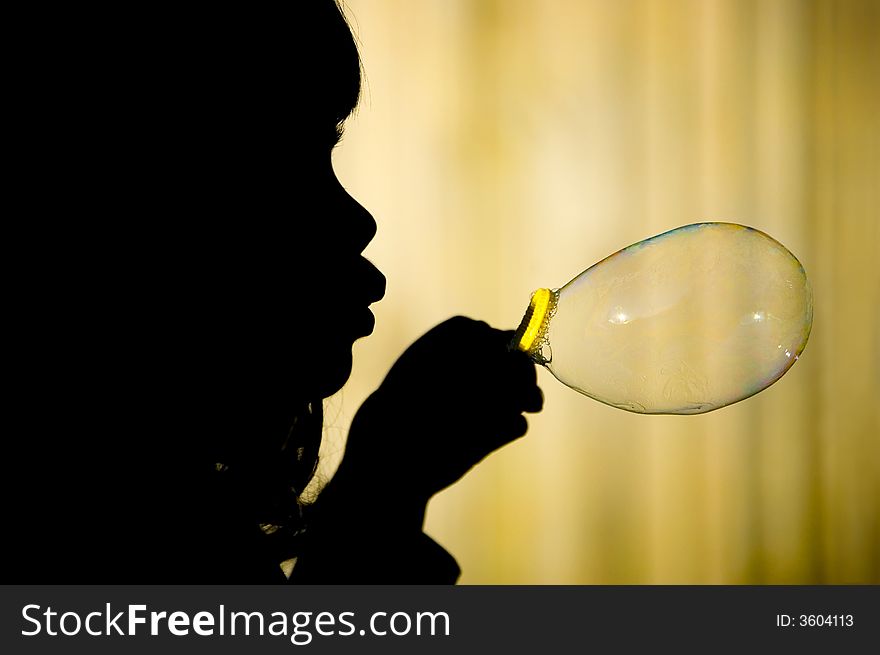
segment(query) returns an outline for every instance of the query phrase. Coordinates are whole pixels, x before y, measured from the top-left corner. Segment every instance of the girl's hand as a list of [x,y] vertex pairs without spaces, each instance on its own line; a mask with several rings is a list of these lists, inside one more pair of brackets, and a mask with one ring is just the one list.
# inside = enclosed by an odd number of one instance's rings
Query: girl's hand
[[349,489],[359,489],[372,505],[393,504],[394,500],[422,507],[432,495],[452,484],[491,452],[526,433],[528,423],[522,412],[539,412],[543,403],[542,393],[536,384],[535,366],[525,354],[508,348],[513,332],[493,329],[486,323],[456,316],[440,324],[413,343],[396,362],[379,388],[367,399],[354,418],[343,462],[337,475],[339,483]]

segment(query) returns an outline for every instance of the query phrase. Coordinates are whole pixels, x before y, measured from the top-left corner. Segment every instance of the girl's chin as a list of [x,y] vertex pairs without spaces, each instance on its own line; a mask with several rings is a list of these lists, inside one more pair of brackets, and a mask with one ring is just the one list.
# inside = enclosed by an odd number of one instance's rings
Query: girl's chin
[[340,390],[350,377],[352,368],[352,354],[349,346],[348,350],[328,351],[320,353],[316,361],[312,363],[304,373],[306,378],[302,380],[302,388],[312,397],[327,398]]

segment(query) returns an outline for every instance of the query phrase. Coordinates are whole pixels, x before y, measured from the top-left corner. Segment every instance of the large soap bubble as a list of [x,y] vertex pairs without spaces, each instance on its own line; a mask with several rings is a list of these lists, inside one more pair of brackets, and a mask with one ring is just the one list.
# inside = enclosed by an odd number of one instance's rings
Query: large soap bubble
[[731,223],[708,222],[684,226],[634,244],[595,264],[560,289],[538,289],[513,340],[513,346],[526,352],[567,386],[609,405],[634,412],[654,414],[691,414],[707,412],[740,401],[770,386],[791,367],[805,347],[812,324],[812,294],[802,265],[783,245],[759,230]]

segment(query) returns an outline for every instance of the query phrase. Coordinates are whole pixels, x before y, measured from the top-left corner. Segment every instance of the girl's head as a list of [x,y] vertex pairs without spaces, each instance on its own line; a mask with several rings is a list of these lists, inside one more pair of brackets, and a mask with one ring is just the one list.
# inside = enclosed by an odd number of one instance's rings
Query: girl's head
[[244,25],[229,17],[203,31],[210,45],[198,41],[204,56],[186,56],[191,75],[174,77],[181,90],[175,118],[182,116],[187,129],[177,131],[191,160],[170,162],[176,168],[185,163],[189,206],[178,230],[187,246],[182,262],[196,269],[193,310],[196,325],[210,324],[195,337],[194,348],[204,359],[211,381],[227,384],[231,396],[240,399],[242,393],[275,398],[318,399],[338,391],[350,375],[352,343],[372,331],[373,319],[367,307],[384,296],[385,278],[361,254],[377,230],[372,216],[345,190],[333,171],[331,153],[341,138],[343,124],[357,104],[361,85],[360,63],[352,32],[334,0],[308,0],[278,16],[254,16]]
[[262,434],[284,435],[294,413],[338,391],[350,375],[352,342],[372,331],[373,318],[367,307],[384,296],[385,278],[361,253],[377,231],[373,217],[347,192],[334,173],[331,157],[343,123],[357,104],[361,82],[359,59],[353,36],[338,6],[331,0],[290,3],[276,13],[255,11],[181,13],[146,30],[143,40],[120,44],[115,59],[104,51],[76,91],[93,104],[82,106],[80,121],[90,136],[87,150],[94,167],[73,170],[77,180],[88,181],[88,215],[96,233],[106,218],[105,239],[78,243],[77,266],[87,263],[101,271],[101,286],[80,286],[81,340],[93,361],[111,361],[117,372],[107,390],[121,415],[155,422],[150,434],[181,434],[194,445],[220,442],[257,447]]
[[[29,484],[20,522],[55,519],[54,532],[89,538],[69,551],[80,570],[170,564],[152,547],[159,534],[183,535],[168,552],[196,543],[206,499],[200,470],[213,474],[215,462],[241,472],[238,494],[272,478],[286,491],[309,479],[320,436],[319,400],[338,390],[350,375],[352,343],[372,329],[367,306],[384,295],[384,278],[361,254],[377,229],[371,216],[343,188],[332,170],[331,155],[339,126],[357,104],[361,74],[354,40],[337,6],[330,0],[287,2],[276,11],[240,6],[113,14],[119,29],[105,30],[106,21],[80,11],[21,24],[34,46],[24,89],[19,95],[30,121],[21,128],[27,143],[17,167],[28,184],[9,233],[18,266],[16,284],[26,290],[27,338],[19,349],[26,360],[21,387],[28,392],[33,425],[12,450]],[[20,553],[42,566],[53,557],[54,541],[34,538]],[[296,471],[278,471],[279,448],[296,452]],[[287,439],[292,423],[309,428]],[[99,549],[91,535],[108,536]]]

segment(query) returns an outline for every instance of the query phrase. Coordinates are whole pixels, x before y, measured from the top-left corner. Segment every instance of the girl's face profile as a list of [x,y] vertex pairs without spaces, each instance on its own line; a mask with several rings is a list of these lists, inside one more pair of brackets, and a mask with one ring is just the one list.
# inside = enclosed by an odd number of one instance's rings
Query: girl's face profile
[[[360,66],[352,35],[333,1],[301,3],[297,29],[307,29],[311,38],[302,41],[285,31],[265,49],[246,50],[227,66],[217,67],[224,74],[211,85],[218,97],[199,104],[193,125],[209,125],[194,150],[198,153],[196,170],[205,184],[199,195],[210,203],[210,210],[202,210],[212,244],[198,244],[217,283],[209,284],[218,319],[205,329],[202,348],[225,355],[220,366],[231,365],[221,376],[234,391],[247,387],[259,396],[282,389],[282,397],[315,400],[338,392],[351,373],[353,341],[372,333],[374,319],[368,306],[384,296],[385,278],[361,253],[377,232],[374,218],[347,192],[332,168],[332,153],[339,140],[339,129],[357,104],[360,85]],[[301,46],[303,52],[289,52],[288,45]]]
[[351,348],[354,341],[373,332],[374,319],[368,305],[382,299],[385,291],[385,277],[361,254],[376,233],[376,224],[371,214],[346,191],[333,169],[331,157],[336,141],[335,130],[326,142],[315,144],[308,162],[304,161],[301,191],[306,200],[301,205],[305,211],[298,221],[303,228],[297,235],[298,248],[295,257],[301,267],[294,293],[298,323],[294,328],[295,338],[302,346],[297,363],[311,379],[323,397],[334,393],[345,383],[351,371]]
[[360,64],[355,44],[344,18],[332,1],[309,4],[311,15],[307,22],[314,50],[304,60],[297,81],[298,120],[294,124],[294,234],[291,240],[295,250],[288,258],[294,270],[289,291],[293,320],[281,323],[288,326],[287,343],[293,346],[293,369],[303,390],[325,397],[339,390],[350,375],[352,362],[351,348],[354,341],[371,333],[375,323],[368,306],[384,297],[386,278],[361,254],[377,232],[373,216],[346,191],[333,169],[332,152],[339,144],[342,126],[357,104],[360,86]]

